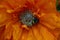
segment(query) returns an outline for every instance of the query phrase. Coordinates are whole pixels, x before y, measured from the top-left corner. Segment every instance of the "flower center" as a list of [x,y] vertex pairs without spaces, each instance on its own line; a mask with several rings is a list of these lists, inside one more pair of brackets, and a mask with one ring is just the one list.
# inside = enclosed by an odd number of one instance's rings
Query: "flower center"
[[21,21],[21,23],[22,23],[28,26],[32,26],[32,25],[37,23],[38,21],[37,17],[33,16],[32,12],[27,10],[25,11],[24,11],[20,17]]

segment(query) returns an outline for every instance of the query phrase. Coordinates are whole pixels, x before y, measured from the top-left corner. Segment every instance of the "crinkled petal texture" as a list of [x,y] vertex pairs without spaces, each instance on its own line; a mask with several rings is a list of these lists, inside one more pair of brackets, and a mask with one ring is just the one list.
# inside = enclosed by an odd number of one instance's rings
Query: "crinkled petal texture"
[[[60,40],[60,15],[58,11],[56,9],[56,0],[0,0],[0,40]],[[39,19],[39,23],[37,23],[37,24],[32,26],[31,28],[26,28],[29,26],[24,26],[22,23],[21,25],[18,15],[20,15],[22,10],[23,13],[23,9],[28,9],[32,11],[34,15],[36,15]]]

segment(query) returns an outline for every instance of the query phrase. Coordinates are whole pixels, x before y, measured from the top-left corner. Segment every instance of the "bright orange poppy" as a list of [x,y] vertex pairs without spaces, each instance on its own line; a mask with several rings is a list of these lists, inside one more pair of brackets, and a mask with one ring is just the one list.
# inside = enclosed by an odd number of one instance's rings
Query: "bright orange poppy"
[[[58,11],[56,9],[56,0],[0,0],[0,40],[60,40],[60,15]],[[25,8],[26,9],[32,10],[30,11],[34,14],[32,15],[38,16],[36,17],[40,20],[39,21],[37,24],[33,25],[31,26],[33,27],[29,28],[27,27],[29,26],[22,24],[21,23],[18,16],[22,13],[20,12],[24,12]]]

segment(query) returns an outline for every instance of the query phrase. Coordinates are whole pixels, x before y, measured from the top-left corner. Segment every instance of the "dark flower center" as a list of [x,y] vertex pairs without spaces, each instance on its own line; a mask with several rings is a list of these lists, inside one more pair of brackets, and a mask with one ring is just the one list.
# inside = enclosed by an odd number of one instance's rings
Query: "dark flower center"
[[25,11],[24,11],[20,17],[21,21],[21,23],[22,23],[28,26],[32,26],[32,25],[37,23],[38,21],[37,17],[33,16],[32,12],[27,10]]

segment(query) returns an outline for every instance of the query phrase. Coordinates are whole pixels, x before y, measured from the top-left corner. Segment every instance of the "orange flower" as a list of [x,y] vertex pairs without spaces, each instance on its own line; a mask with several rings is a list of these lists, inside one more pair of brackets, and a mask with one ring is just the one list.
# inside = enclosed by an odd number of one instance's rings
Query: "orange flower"
[[[56,0],[0,0],[0,40],[60,40],[59,36],[60,38],[60,15],[58,11],[57,13],[56,6]],[[26,9],[32,10],[31,11],[35,17],[36,16],[39,20],[40,21],[36,24],[31,26],[33,27],[30,28],[26,25],[25,25],[20,22],[22,20],[19,20],[19,14],[21,17],[21,13],[24,12],[25,8]]]

